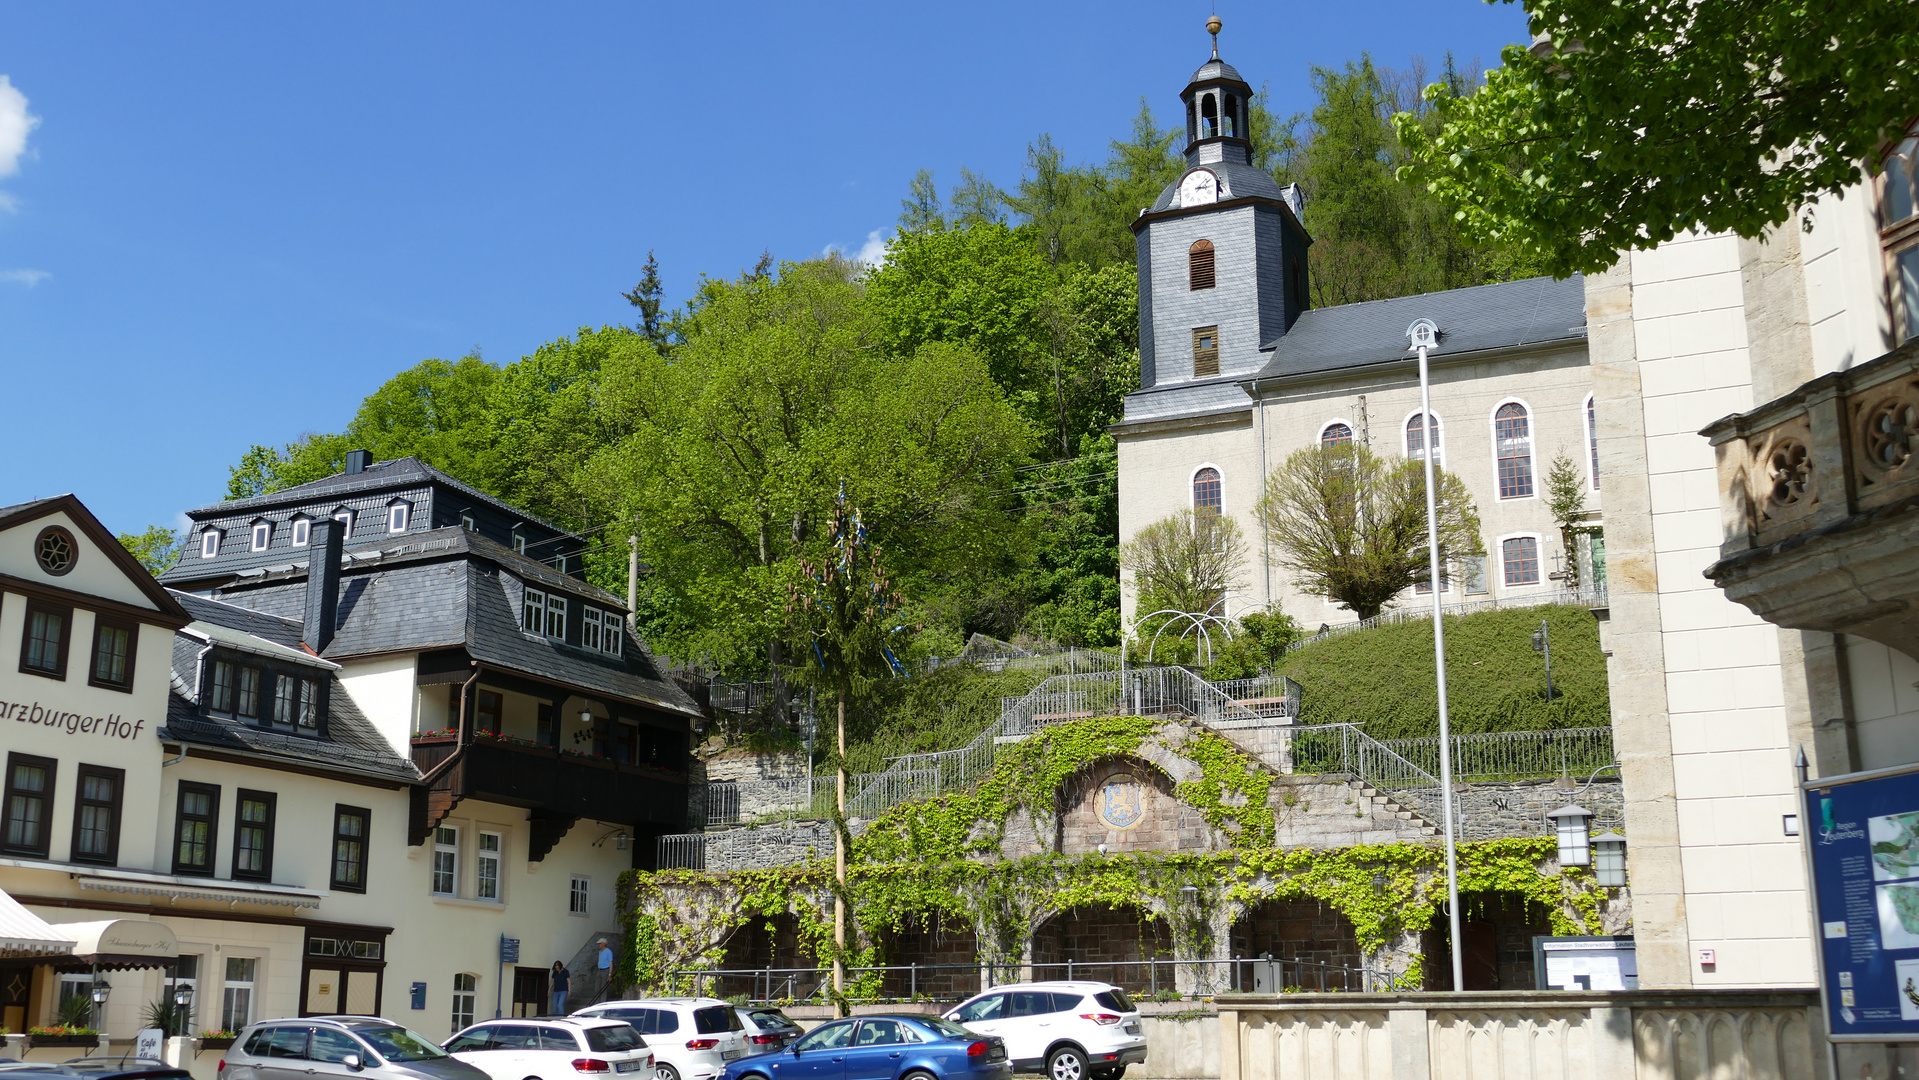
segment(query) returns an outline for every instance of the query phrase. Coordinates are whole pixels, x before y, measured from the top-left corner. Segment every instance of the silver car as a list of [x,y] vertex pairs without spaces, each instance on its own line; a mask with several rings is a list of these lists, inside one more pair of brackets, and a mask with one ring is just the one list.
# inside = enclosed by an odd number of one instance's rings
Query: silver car
[[402,1026],[373,1016],[331,1016],[261,1021],[244,1030],[218,1065],[219,1080],[490,1080],[486,1073],[447,1054],[430,1040]]

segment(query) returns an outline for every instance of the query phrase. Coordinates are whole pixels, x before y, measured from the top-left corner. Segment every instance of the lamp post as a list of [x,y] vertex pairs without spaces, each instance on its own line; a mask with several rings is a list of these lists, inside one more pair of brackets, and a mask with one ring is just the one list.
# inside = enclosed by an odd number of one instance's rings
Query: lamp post
[[185,1036],[188,1025],[189,1009],[194,988],[189,984],[176,984],[173,995],[173,1025],[176,1030],[168,1033],[175,1036]]
[[1534,651],[1542,653],[1544,657],[1548,703],[1556,697],[1551,678],[1550,656],[1549,625],[1547,621],[1542,619],[1540,629],[1532,635],[1532,644]]
[[1439,329],[1434,321],[1421,318],[1410,325],[1407,332],[1413,350],[1417,352],[1421,402],[1422,437],[1430,576],[1436,665],[1439,758],[1448,900],[1449,939],[1453,990],[1464,990],[1462,934],[1459,899],[1446,662],[1443,631],[1441,555],[1437,538],[1437,510],[1433,444],[1436,432],[1432,417],[1428,353],[1437,343]]
[[102,1012],[110,994],[110,985],[106,980],[100,979],[96,973],[90,992],[90,998],[93,1008],[93,1026],[97,1029],[103,1029]]

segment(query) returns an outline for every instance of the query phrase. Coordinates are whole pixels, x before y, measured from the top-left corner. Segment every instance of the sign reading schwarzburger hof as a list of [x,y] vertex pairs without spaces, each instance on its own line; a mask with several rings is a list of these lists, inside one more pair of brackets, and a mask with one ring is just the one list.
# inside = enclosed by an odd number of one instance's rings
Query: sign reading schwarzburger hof
[[1919,1040],[1919,765],[1810,781],[1806,784],[1803,826],[1813,880],[1816,928],[1831,1037],[1837,1040]]

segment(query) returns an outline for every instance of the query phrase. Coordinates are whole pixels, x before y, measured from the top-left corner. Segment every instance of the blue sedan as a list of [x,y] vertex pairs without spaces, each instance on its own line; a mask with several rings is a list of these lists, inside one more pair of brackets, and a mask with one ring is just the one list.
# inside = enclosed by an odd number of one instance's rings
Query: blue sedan
[[1014,1075],[1001,1038],[980,1035],[939,1017],[915,1014],[884,1014],[841,1020],[822,1025],[781,1051],[739,1059],[726,1065],[724,1080],[932,1080],[956,1077],[968,1080],[1009,1080]]

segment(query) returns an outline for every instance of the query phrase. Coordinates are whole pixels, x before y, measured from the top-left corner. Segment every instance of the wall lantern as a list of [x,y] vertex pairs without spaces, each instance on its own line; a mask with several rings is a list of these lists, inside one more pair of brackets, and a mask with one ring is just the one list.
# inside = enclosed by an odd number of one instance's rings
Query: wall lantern
[[1626,838],[1617,832],[1608,831],[1592,838],[1595,877],[1597,885],[1619,887],[1626,885]]
[[104,1006],[108,999],[111,988],[109,983],[104,980],[97,980],[91,985],[90,998],[96,1007]]
[[579,716],[581,724],[589,726],[593,724],[595,717],[590,708],[584,708],[579,711]]
[[1588,822],[1593,816],[1593,812],[1577,805],[1568,804],[1545,815],[1557,825],[1558,857],[1561,866],[1587,866],[1592,861],[1588,827]]

